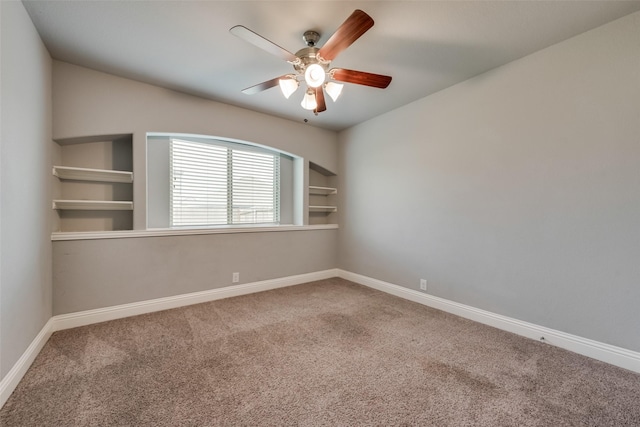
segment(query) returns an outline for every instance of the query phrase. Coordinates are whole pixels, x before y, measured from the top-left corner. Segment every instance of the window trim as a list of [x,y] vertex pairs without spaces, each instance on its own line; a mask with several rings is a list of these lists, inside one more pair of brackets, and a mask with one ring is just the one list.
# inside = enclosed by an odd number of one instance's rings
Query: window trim
[[[306,220],[305,206],[307,194],[305,184],[308,162],[304,157],[282,148],[277,145],[272,145],[212,134],[189,133],[179,132],[144,132],[145,144],[145,170],[137,173],[142,173],[146,176],[143,201],[138,202],[136,210],[140,209],[141,204],[144,205],[144,223],[139,227],[134,227],[134,231],[141,235],[156,236],[158,231],[167,235],[175,235],[190,234],[189,230],[196,230],[195,234],[212,234],[208,232],[202,233],[199,228],[169,229],[169,188],[163,184],[169,180],[168,163],[168,144],[171,137],[208,140],[213,139],[242,145],[250,149],[261,149],[281,153],[281,164],[288,165],[280,173],[286,173],[286,180],[281,183],[281,190],[285,189],[286,198],[281,196],[281,224],[276,226],[262,227],[264,231],[282,231],[278,228],[290,229],[308,229],[308,224]],[[161,147],[165,145],[167,154],[166,181],[157,181],[158,175],[163,175],[162,168],[164,163],[156,163],[163,158],[165,149],[150,148],[152,145]],[[225,233],[232,233],[233,228],[245,232],[243,226],[235,226],[231,228],[227,226],[212,226],[204,229],[215,230],[219,228]],[[158,183],[167,189],[166,197],[159,193],[157,183],[151,189],[151,182]],[[149,155],[151,152],[155,153],[151,162]],[[153,181],[149,180],[151,172],[154,177]],[[177,230],[176,234],[166,230]],[[97,234],[89,231],[90,236]],[[150,230],[150,234],[145,234],[146,230]]]

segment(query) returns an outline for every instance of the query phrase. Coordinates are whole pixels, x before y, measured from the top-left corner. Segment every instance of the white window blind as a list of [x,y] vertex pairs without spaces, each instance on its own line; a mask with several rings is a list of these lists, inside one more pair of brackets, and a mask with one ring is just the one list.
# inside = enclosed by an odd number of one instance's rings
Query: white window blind
[[279,154],[245,149],[240,145],[223,142],[205,142],[171,139],[170,146],[170,219],[172,227],[220,225],[274,223],[279,223],[279,184],[280,158]]

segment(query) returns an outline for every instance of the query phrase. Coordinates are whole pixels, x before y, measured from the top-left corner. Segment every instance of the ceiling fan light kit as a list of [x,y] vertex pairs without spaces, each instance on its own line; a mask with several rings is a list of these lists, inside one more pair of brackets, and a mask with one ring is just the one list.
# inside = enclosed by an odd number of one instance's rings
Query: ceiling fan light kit
[[338,99],[344,86],[337,81],[379,88],[386,88],[390,84],[392,77],[359,71],[336,68],[329,69],[331,62],[340,53],[348,47],[373,26],[374,22],[372,18],[361,10],[355,10],[327,41],[322,48],[315,47],[320,38],[320,33],[311,30],[304,32],[303,39],[308,47],[302,49],[294,54],[241,25],[234,26],[229,30],[232,34],[264,50],[281,58],[293,65],[296,74],[284,75],[247,88],[241,91],[246,94],[254,94],[279,85],[284,96],[288,99],[297,89],[302,81],[306,83],[307,89],[301,103],[304,109],[313,111],[316,115],[326,109],[324,94],[325,89],[334,102]]
[[318,63],[312,63],[314,64],[309,64],[306,68],[304,75],[307,85],[313,88],[317,88],[323,84],[325,80],[325,71]]
[[278,81],[280,88],[283,94],[287,99],[297,90],[299,86],[299,82],[297,80],[294,75],[290,75],[279,79]]
[[344,86],[343,84],[336,83],[332,81],[325,83],[325,87],[324,85],[325,90],[329,95],[334,102],[336,102],[341,93]]
[[301,105],[305,110],[315,110],[318,106],[315,93],[312,89],[308,89],[303,98]]

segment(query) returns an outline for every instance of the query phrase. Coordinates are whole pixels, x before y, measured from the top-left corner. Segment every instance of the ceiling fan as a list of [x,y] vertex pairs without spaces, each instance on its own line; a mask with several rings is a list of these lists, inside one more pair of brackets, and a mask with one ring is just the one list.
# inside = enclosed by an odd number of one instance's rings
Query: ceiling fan
[[335,82],[345,82],[379,88],[387,88],[393,78],[388,76],[359,71],[340,68],[330,68],[331,61],[347,48],[374,25],[373,19],[367,14],[361,10],[355,10],[336,31],[321,48],[315,47],[321,35],[313,30],[304,32],[303,39],[308,47],[302,49],[294,54],[241,25],[234,26],[229,30],[232,34],[292,64],[295,72],[277,77],[242,90],[244,94],[255,94],[279,85],[285,97],[289,98],[297,89],[302,81],[308,86],[300,106],[305,109],[313,111],[316,115],[326,109],[324,90],[335,102],[341,93],[343,85]]

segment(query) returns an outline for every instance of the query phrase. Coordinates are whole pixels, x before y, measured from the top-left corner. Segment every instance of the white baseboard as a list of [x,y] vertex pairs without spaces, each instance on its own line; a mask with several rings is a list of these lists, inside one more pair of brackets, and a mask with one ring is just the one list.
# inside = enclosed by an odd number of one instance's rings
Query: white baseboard
[[339,269],[338,276],[345,279],[409,300],[503,330],[536,340],[542,340],[546,343],[601,361],[636,372],[640,374],[640,353],[545,327],[522,321],[469,306],[372,278]]
[[52,317],[44,326],[12,368],[0,382],[0,410],[7,400],[27,371],[53,332],[52,326],[54,321]]
[[27,349],[0,383],[0,407],[1,409],[53,332],[66,329],[127,317],[237,296],[243,295],[335,277],[339,277],[412,301],[529,338],[538,340],[543,336],[546,343],[617,366],[640,373],[640,353],[610,345],[507,317],[368,277],[338,269],[331,269],[323,271],[280,278],[163,298],[80,312],[54,316],[45,325]]
[[230,286],[216,289],[149,300],[61,315],[53,316],[53,332],[57,331],[112,320],[175,308],[258,292],[326,279],[339,276],[336,269],[322,271],[244,284]]

